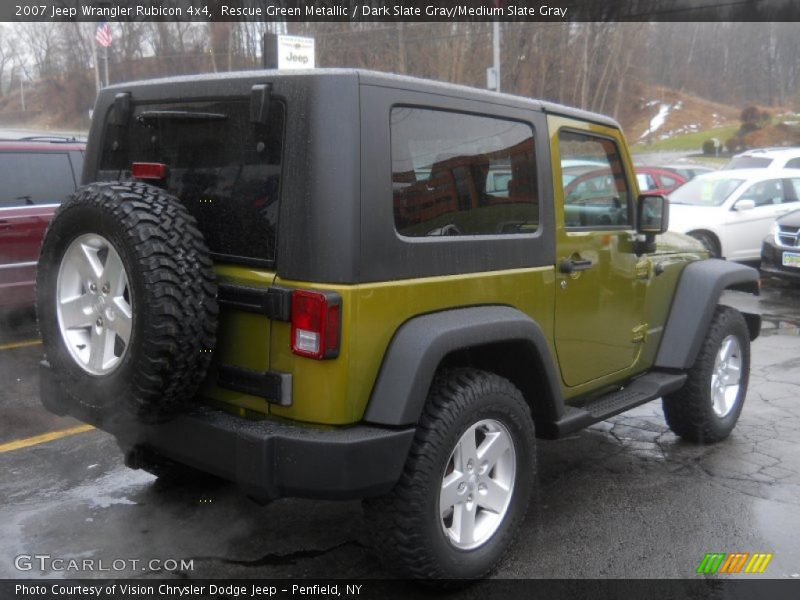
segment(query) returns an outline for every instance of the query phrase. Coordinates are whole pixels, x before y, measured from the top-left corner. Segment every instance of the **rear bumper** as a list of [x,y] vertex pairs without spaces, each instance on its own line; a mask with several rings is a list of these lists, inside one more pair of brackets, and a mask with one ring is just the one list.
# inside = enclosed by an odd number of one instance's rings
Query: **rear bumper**
[[414,428],[392,429],[364,425],[325,429],[269,420],[252,421],[209,408],[198,408],[164,423],[143,424],[125,416],[102,419],[65,397],[58,385],[48,364],[44,361],[41,365],[41,401],[47,409],[57,414],[69,414],[114,435],[124,452],[153,454],[233,481],[249,495],[266,500],[287,496],[332,499],[353,499],[379,495],[389,491],[401,475],[415,432]]

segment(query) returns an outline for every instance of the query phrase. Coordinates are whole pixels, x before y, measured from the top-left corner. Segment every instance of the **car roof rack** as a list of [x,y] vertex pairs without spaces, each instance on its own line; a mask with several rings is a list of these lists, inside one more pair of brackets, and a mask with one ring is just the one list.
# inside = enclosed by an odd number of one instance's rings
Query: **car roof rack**
[[48,135],[39,135],[27,136],[19,138],[15,141],[36,141],[56,143],[75,143],[83,141],[74,136]]

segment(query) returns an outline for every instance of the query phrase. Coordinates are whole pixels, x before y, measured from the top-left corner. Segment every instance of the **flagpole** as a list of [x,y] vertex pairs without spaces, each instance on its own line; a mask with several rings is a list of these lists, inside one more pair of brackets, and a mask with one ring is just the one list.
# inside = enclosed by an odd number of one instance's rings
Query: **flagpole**
[[105,85],[108,86],[110,85],[109,75],[108,54],[108,48],[109,47],[105,46],[103,55],[104,61],[104,65]]
[[94,66],[95,73],[96,93],[99,93],[100,89],[102,88],[100,72],[99,59],[97,49],[97,44],[96,40],[92,45],[92,49]]

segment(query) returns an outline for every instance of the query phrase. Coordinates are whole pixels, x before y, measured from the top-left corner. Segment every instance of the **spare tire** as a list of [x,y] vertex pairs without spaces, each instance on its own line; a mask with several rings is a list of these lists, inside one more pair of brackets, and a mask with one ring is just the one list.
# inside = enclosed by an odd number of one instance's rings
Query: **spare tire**
[[195,394],[207,371],[215,344],[218,312],[216,281],[209,252],[195,220],[177,198],[156,187],[138,182],[95,183],[79,189],[58,208],[47,230],[41,250],[37,278],[37,314],[46,357],[64,393],[100,418],[118,415],[120,408],[147,422],[163,420],[179,412]]

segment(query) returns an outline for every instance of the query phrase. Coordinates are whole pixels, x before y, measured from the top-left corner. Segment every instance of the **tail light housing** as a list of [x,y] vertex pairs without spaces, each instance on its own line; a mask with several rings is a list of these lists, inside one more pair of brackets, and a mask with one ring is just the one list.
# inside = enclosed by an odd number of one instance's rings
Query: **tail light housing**
[[162,163],[134,162],[131,166],[131,177],[135,179],[144,180],[162,180],[166,178],[168,174],[168,166]]
[[318,360],[336,358],[339,353],[341,330],[341,297],[334,292],[322,291],[301,290],[297,289],[292,292],[291,307],[291,348],[293,353],[297,355]]

